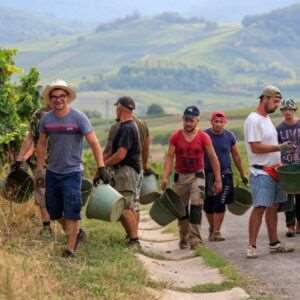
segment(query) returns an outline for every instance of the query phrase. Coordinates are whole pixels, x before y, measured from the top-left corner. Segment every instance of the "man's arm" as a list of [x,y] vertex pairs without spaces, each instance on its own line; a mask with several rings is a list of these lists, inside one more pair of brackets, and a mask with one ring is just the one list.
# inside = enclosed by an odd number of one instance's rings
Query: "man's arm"
[[85,136],[85,137],[91,148],[96,162],[98,168],[104,167],[104,162],[102,149],[100,144],[98,140],[94,131],[89,131]]
[[119,147],[118,149],[112,156],[108,157],[105,161],[105,165],[108,166],[112,166],[116,165],[122,161],[126,157],[128,150],[124,147]]
[[243,178],[245,177],[245,173],[243,167],[242,168],[242,163],[240,155],[238,148],[236,144],[234,144],[231,149],[231,153],[234,163],[237,168],[239,172],[241,177]]
[[215,179],[214,184],[214,192],[216,193],[220,193],[222,190],[222,182],[220,165],[219,161],[213,146],[212,144],[206,144],[205,148],[206,152],[206,154],[210,162],[214,176]]
[[273,145],[263,144],[260,142],[249,142],[250,147],[252,152],[257,154],[261,154],[268,153],[276,152],[280,151],[280,146],[278,145]]
[[175,146],[170,144],[168,150],[164,163],[162,179],[161,180],[161,186],[162,190],[165,190],[167,187],[169,179],[169,177],[173,169],[174,160],[175,156]]
[[47,146],[48,138],[46,134],[47,133],[41,133],[38,141],[36,150],[37,162],[37,170],[42,171],[45,165],[45,160],[47,153]]
[[34,146],[32,134],[29,131],[28,133],[25,137],[23,141],[18,155],[16,160],[19,161],[25,161],[33,154],[34,150]]

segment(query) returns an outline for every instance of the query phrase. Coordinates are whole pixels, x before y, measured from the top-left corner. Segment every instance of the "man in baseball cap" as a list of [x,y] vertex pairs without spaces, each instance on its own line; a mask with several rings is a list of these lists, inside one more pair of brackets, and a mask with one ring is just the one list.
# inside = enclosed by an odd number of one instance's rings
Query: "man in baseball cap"
[[196,106],[188,106],[183,113],[183,128],[179,130],[175,130],[170,138],[168,151],[165,159],[161,186],[162,190],[166,189],[169,182],[169,178],[172,173],[174,159],[175,161],[175,169],[173,190],[178,194],[186,209],[186,215],[178,220],[179,232],[180,237],[179,248],[184,249],[190,247],[193,249],[203,242],[200,231],[201,223],[202,206],[204,201],[205,192],[204,156],[206,152],[212,166],[212,170],[215,179],[212,184],[214,192],[218,193],[222,191],[222,183],[220,171],[220,165],[210,138],[205,132],[199,130],[200,112]]
[[130,97],[126,96],[122,96],[124,97],[119,98],[115,104],[115,106],[119,105],[119,104],[124,107],[132,111],[135,110],[136,106],[134,100]]
[[269,85],[265,87],[262,92],[259,98],[261,98],[265,96],[266,97],[277,97],[282,98],[282,95],[280,89],[272,85]]

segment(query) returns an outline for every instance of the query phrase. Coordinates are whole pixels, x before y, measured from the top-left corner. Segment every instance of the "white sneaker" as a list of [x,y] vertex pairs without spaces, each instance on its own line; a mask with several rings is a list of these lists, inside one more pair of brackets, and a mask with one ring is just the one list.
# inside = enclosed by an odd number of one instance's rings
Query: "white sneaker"
[[256,253],[256,248],[251,246],[248,246],[247,253],[247,258],[251,259],[256,258],[258,257]]

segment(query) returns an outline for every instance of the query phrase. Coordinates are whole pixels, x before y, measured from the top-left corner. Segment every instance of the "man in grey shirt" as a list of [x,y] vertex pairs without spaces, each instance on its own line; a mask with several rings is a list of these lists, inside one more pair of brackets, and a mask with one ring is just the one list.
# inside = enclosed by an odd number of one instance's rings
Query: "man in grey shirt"
[[45,114],[40,121],[40,135],[37,147],[37,184],[43,185],[43,180],[42,171],[45,165],[45,160],[46,154],[48,159],[47,163],[46,180],[46,204],[51,220],[57,220],[62,226],[68,236],[67,247],[63,253],[63,257],[72,257],[84,233],[80,228],[81,192],[80,194],[83,166],[81,157],[83,148],[83,137],[85,137],[93,152],[98,168],[94,181],[97,182],[101,179],[105,183],[109,183],[109,177],[104,167],[102,150],[91,125],[87,117],[81,112],[71,108],[70,103],[77,97],[75,92],[64,80],[57,80],[47,87],[43,93],[43,98],[50,103],[53,110]]

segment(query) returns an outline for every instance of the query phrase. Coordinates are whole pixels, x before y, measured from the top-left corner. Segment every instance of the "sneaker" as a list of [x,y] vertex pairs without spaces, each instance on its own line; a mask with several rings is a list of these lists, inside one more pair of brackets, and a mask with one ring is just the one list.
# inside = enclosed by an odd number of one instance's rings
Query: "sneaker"
[[256,248],[252,246],[248,246],[247,253],[247,258],[252,259],[256,258],[258,257],[256,252]]
[[287,231],[286,233],[286,237],[291,238],[296,236],[296,232],[291,231]]
[[74,250],[75,251],[78,247],[79,243],[85,241],[87,239],[87,235],[84,230],[80,228],[78,233],[77,236],[75,245]]
[[216,232],[212,233],[212,235],[210,239],[210,241],[214,241],[216,242],[221,241],[225,241],[225,239],[221,234],[220,232]]
[[271,245],[269,246],[270,252],[271,254],[284,253],[289,253],[294,251],[294,248],[288,247],[284,245],[280,242],[278,242],[278,243],[272,246]]
[[179,243],[179,248],[182,250],[190,248],[189,247],[189,243],[187,241],[181,240]]
[[62,257],[67,258],[73,258],[75,256],[73,252],[67,249],[65,249],[62,254]]

